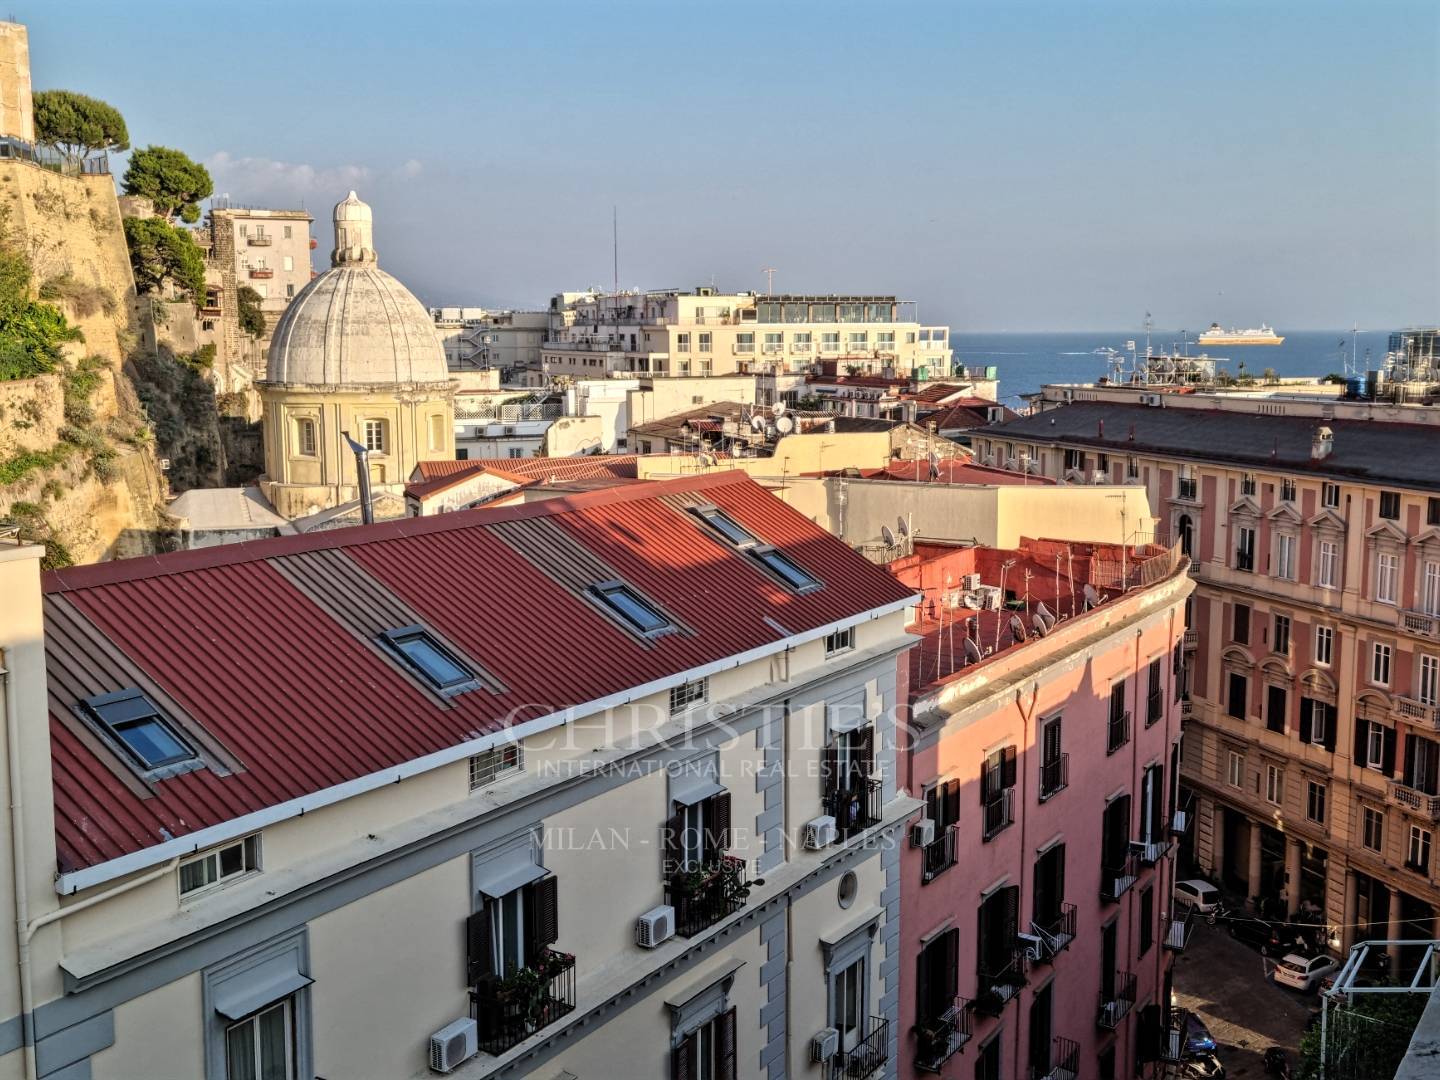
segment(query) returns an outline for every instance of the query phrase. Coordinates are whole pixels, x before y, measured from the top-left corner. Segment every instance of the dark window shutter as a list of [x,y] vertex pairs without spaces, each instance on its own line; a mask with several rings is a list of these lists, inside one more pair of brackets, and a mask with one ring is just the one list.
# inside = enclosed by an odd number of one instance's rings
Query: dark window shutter
[[836,790],[839,782],[838,771],[838,747],[836,742],[833,738],[822,749],[821,775],[823,791],[827,794]]
[[719,1080],[735,1080],[737,1072],[736,1031],[736,1008],[732,1007],[717,1018],[717,1063],[716,1075]]
[[474,986],[493,971],[491,955],[491,939],[488,913],[483,903],[479,909],[466,919],[467,951],[467,985]]
[[856,758],[859,772],[862,777],[868,779],[874,774],[874,750],[875,730],[873,726],[866,726],[857,733]]
[[960,793],[961,785],[959,779],[952,779],[945,784],[944,800],[945,808],[945,825],[951,825],[958,822],[960,814]]
[[987,757],[982,764],[979,789],[982,806],[989,802],[990,796],[991,777],[997,770],[993,769],[991,760]]
[[958,928],[953,928],[945,934],[944,968],[941,982],[942,992],[942,1011],[949,1009],[958,991],[959,963],[958,965],[959,933]]
[[1405,744],[1404,767],[1404,781],[1407,786],[1418,787],[1415,774],[1416,746],[1416,740],[1413,735],[1407,734]]
[[1015,787],[1017,779],[1017,751],[1015,746],[1009,746],[1003,749],[1002,782],[1002,786],[1006,788]]
[[1002,949],[1007,950],[1014,945],[1018,929],[1019,886],[1008,886],[1003,890],[1002,913]]
[[1065,874],[1066,846],[1062,843],[1052,848],[1052,859],[1054,866],[1054,895],[1057,906],[1064,901],[1065,893]]
[[938,785],[927,790],[925,798],[926,804],[926,817],[936,822],[938,828],[942,811],[941,805],[943,785]]
[[671,1074],[672,1080],[693,1080],[692,1075],[691,1062],[696,1036],[692,1033],[684,1038],[672,1051]]
[[727,791],[723,791],[711,797],[709,818],[711,822],[706,840],[707,851],[717,859],[730,848],[731,819],[731,794]]
[[1137,1061],[1142,1062],[1151,1062],[1159,1059],[1159,1039],[1161,1026],[1159,1005],[1147,1005],[1141,1010],[1140,1021],[1137,1031]]
[[682,815],[677,814],[667,820],[662,828],[662,876],[667,881],[674,877],[679,871],[683,862],[683,841],[684,819]]
[[1308,743],[1312,742],[1314,714],[1316,702],[1310,698],[1302,696],[1300,703],[1299,738],[1302,743]]
[[1164,804],[1163,795],[1164,775],[1162,766],[1156,765],[1149,771],[1152,777],[1152,785],[1150,808],[1149,839],[1154,842],[1164,836]]
[[526,929],[528,933],[529,959],[533,963],[542,949],[558,940],[558,909],[557,878],[552,874],[531,883],[527,888]]
[[1387,777],[1393,777],[1395,768],[1397,735],[1395,729],[1391,727],[1385,727],[1383,731],[1382,762],[1382,770]]
[[1368,763],[1368,737],[1369,721],[1356,717],[1354,724],[1354,732],[1353,761],[1358,767]]
[[1336,745],[1338,722],[1338,716],[1336,707],[1328,703],[1320,703],[1318,710],[1323,726],[1323,744],[1328,751],[1334,752]]
[[921,1020],[934,1019],[936,1012],[932,998],[931,964],[930,960],[934,946],[933,944],[918,953],[916,971],[917,978],[916,982],[917,1012]]

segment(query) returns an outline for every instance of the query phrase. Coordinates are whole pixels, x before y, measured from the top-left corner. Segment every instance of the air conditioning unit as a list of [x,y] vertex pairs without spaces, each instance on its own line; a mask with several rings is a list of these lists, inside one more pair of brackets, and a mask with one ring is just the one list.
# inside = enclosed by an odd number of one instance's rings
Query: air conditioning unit
[[973,591],[978,590],[981,586],[981,575],[978,573],[971,573],[963,576],[962,581],[962,589],[966,591]]
[[1108,483],[1108,476],[1106,472],[1099,470],[1092,471],[1091,482],[1095,485],[1103,485]]
[[1153,407],[1160,407],[1162,403],[1161,395],[1157,393],[1140,394],[1140,401],[1142,405]]
[[637,945],[644,948],[653,948],[671,938],[675,931],[674,907],[667,905],[661,905],[647,911],[638,918],[635,927],[635,940]]
[[449,1073],[478,1052],[478,1027],[475,1019],[463,1018],[455,1021],[433,1034],[430,1039],[429,1050],[429,1064],[432,1071],[440,1073]]
[[836,819],[829,815],[822,815],[806,823],[804,834],[804,847],[809,850],[821,850],[834,842],[836,837]]
[[815,1063],[823,1063],[828,1061],[838,1053],[840,1040],[839,1031],[835,1028],[825,1028],[812,1037],[811,1046],[811,1061]]
[[1043,940],[1038,934],[1023,933],[1017,933],[1017,945],[1023,949],[1028,960],[1032,962],[1038,961],[1042,958],[1044,944]]
[[974,591],[980,603],[980,610],[999,610],[1001,606],[1001,589],[996,586],[980,585]]
[[912,847],[922,848],[934,842],[935,834],[935,823],[933,819],[923,817],[912,825],[910,833]]

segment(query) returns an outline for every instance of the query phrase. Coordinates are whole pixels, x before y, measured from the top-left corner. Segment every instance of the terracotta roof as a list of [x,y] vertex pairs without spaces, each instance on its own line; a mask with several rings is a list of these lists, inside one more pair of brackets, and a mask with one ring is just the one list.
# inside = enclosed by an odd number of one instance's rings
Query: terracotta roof
[[463,471],[458,471],[407,484],[404,490],[405,495],[422,501],[429,497],[449,489],[479,474],[491,476],[511,483],[517,487],[523,487],[539,482],[536,478],[490,466],[482,460],[468,462],[472,467]]
[[936,403],[944,402],[955,395],[963,393],[967,386],[945,383],[936,383],[907,396],[921,402]]
[[[938,476],[932,480],[928,461],[924,459],[892,460],[884,469],[858,469],[859,479],[885,480],[924,483],[999,486],[1025,485],[1052,485],[1056,482],[1048,478],[974,464],[970,459],[962,456],[940,460],[937,464]],[[831,471],[824,474],[810,473],[805,475],[854,476],[854,472]]]
[[[44,575],[58,867],[66,874],[214,827],[195,842],[212,843],[249,824],[233,820],[266,810],[281,816],[330,801],[359,784],[392,782],[400,766],[440,754],[411,772],[474,752],[476,740],[514,725],[667,679],[904,601],[910,593],[890,576],[744,476],[734,472],[620,487],[519,506],[468,511],[67,569]],[[144,689],[202,752],[208,766],[146,784],[100,741],[76,712],[77,701],[134,686]],[[442,698],[409,674],[374,642],[383,630],[421,623],[497,686]],[[818,590],[794,594],[684,511],[684,505],[711,501],[824,583]],[[622,579],[663,610],[680,629],[648,641],[631,635],[589,600],[590,585]]]
[[[984,399],[973,399],[947,405],[937,411],[926,414],[918,418],[921,424],[935,423],[937,431],[964,430],[986,426],[989,422],[989,409],[996,407],[995,403]],[[1006,407],[1002,407],[1002,422],[1017,418],[1018,414]]]
[[412,476],[412,480],[429,480],[437,477],[471,473],[479,469],[541,480],[557,479],[572,479],[601,476],[636,477],[638,455],[578,455],[563,457],[500,458],[475,458],[464,460],[420,461],[417,466],[418,477]]

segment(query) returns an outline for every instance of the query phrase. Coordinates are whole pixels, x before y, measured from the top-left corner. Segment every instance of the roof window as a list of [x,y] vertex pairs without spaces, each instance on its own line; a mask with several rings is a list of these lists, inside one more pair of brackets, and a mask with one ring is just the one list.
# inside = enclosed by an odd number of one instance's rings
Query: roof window
[[673,623],[626,584],[616,582],[595,586],[592,591],[596,598],[633,630],[645,636],[655,635],[673,628]]
[[455,693],[474,688],[478,683],[476,677],[423,627],[411,626],[384,632],[382,637],[406,664],[433,687],[443,693]]
[[701,506],[694,509],[695,514],[727,540],[738,547],[747,547],[758,543],[757,538],[727,514],[714,506]]
[[750,547],[749,554],[795,591],[804,591],[820,587],[820,581],[804,570],[784,553],[772,547]]
[[89,711],[142,769],[151,770],[193,759],[197,756],[194,750],[182,740],[155,705],[140,690],[132,688],[86,699],[84,703]]

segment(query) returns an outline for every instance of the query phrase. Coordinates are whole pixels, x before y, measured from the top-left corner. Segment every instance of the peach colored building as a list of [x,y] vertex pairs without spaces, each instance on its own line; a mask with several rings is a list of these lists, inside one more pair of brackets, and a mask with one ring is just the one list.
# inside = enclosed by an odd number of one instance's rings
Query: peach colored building
[[[1013,550],[923,544],[890,567],[900,581],[924,595],[912,630],[925,638],[909,656],[911,738],[901,764],[903,786],[927,804],[913,824],[900,860],[901,909],[899,1077],[921,1076],[1103,1078],[1156,1075],[1182,1019],[1169,1010],[1171,959],[1185,944],[1189,925],[1171,919],[1173,833],[1180,726],[1178,675],[1185,601],[1193,587],[1179,549],[1025,540]],[[989,610],[974,610],[992,588],[999,602]]]

